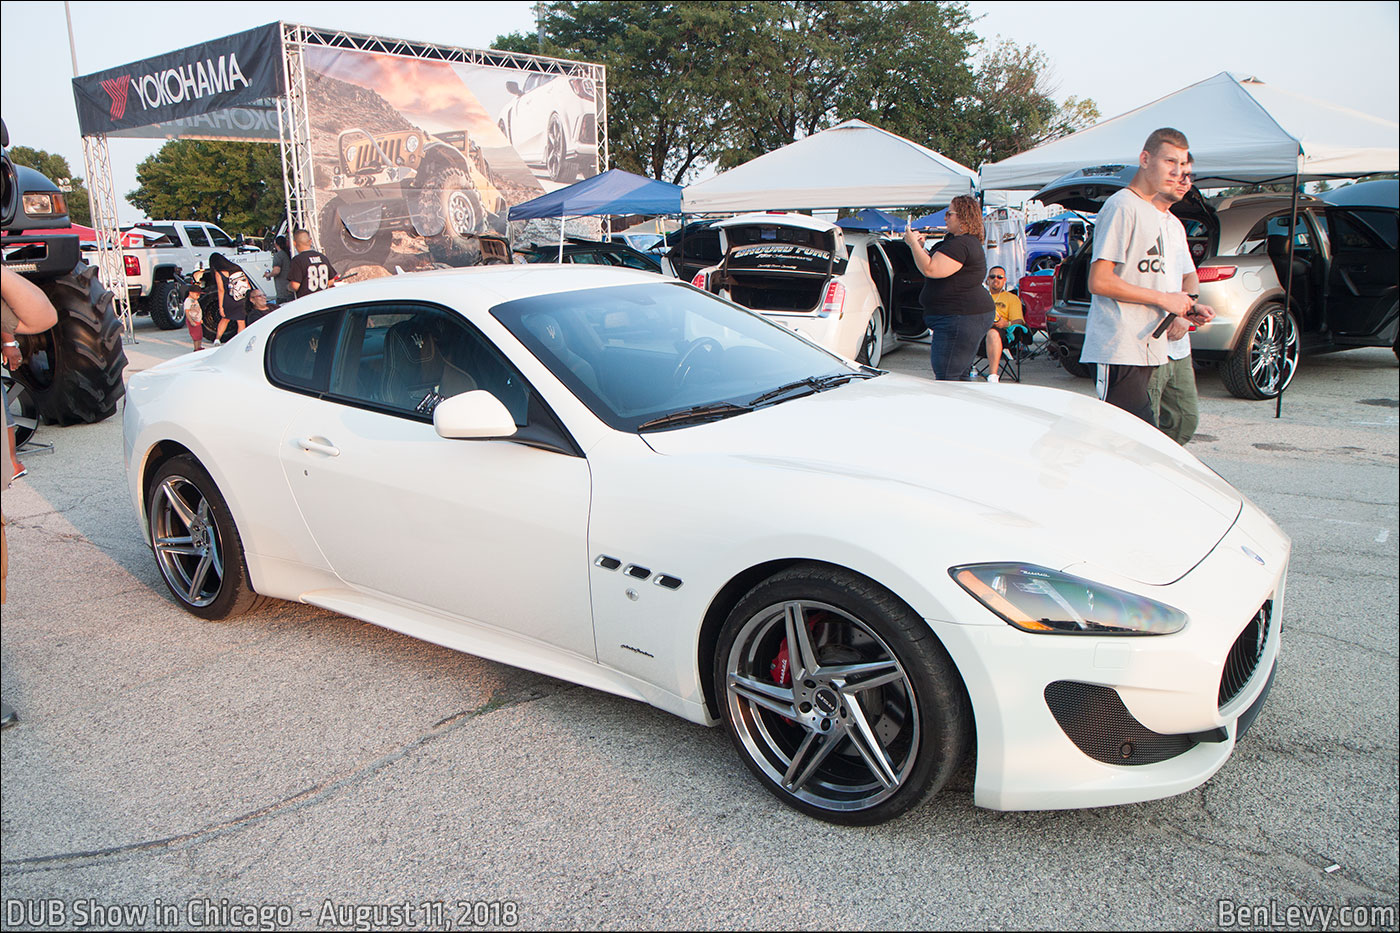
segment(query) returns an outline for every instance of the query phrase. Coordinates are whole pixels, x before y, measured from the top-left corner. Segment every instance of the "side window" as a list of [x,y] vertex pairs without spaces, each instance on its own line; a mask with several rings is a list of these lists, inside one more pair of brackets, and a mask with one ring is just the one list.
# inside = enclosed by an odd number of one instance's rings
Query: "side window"
[[647,262],[644,258],[627,253],[618,252],[611,255],[612,260],[617,264],[623,266],[644,271],[655,271],[653,266]]
[[198,225],[182,225],[182,229],[191,246],[196,247],[207,247],[211,246],[210,240],[205,233],[204,228]]
[[294,391],[319,395],[325,391],[335,340],[335,325],[339,312],[332,311],[297,319],[278,328],[268,340],[265,361],[265,370],[270,381],[276,385]]
[[218,227],[209,224],[207,230],[215,247],[224,248],[232,248],[236,245],[233,239]]
[[1335,249],[1354,250],[1376,250],[1388,248],[1392,250],[1397,249],[1397,216],[1394,212],[1357,210],[1351,212],[1329,211],[1327,216],[1330,221],[1331,242]]
[[519,427],[527,425],[530,392],[522,377],[488,341],[455,314],[434,306],[403,304],[352,307],[347,309],[330,381],[330,397],[430,422],[434,407],[445,398],[478,389],[490,392],[508,408]]
[[609,264],[606,259],[600,257],[597,253],[580,251],[565,255],[565,262],[569,263],[586,264],[600,264],[605,265]]

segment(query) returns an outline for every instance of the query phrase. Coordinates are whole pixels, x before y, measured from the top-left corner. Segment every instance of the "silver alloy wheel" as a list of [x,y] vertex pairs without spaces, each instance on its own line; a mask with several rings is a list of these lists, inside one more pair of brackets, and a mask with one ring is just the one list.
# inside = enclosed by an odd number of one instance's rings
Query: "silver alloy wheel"
[[546,167],[550,177],[555,180],[562,180],[565,155],[565,143],[562,127],[557,120],[551,120],[548,128],[545,155]]
[[1300,338],[1291,316],[1280,309],[1276,312],[1263,316],[1251,337],[1249,352],[1249,368],[1250,378],[1257,391],[1264,397],[1274,397],[1292,381],[1298,357]]
[[468,193],[460,189],[454,189],[449,196],[447,207],[447,215],[449,227],[448,233],[453,236],[464,237],[475,233],[477,226],[476,206]]
[[[815,807],[835,811],[861,810],[876,806],[899,791],[915,767],[920,741],[921,724],[911,680],[896,655],[868,624],[829,604],[811,601],[787,601],[764,608],[746,622],[735,639],[726,664],[726,695],[731,721],[748,755],[782,790]],[[773,666],[786,645],[789,675],[783,683],[773,677]]]
[[224,579],[223,551],[215,518],[207,498],[193,482],[179,475],[171,475],[161,483],[150,517],[150,531],[158,565],[169,586],[190,606],[201,607],[210,605],[219,595]]

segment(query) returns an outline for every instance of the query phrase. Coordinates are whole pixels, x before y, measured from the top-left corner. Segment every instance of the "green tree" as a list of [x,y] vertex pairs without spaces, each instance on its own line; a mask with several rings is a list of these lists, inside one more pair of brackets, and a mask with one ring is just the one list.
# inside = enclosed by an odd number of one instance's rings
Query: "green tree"
[[609,140],[613,165],[680,184],[706,164],[725,169],[848,119],[859,118],[926,145],[968,165],[1006,156],[1093,122],[1099,113],[1091,100],[1056,103],[1048,86],[1049,63],[1042,52],[1005,43],[976,70],[971,65],[980,42],[966,2],[769,0],[632,3],[619,0],[556,2],[543,5],[544,46],[534,34],[516,33],[497,38],[495,48],[596,61],[608,67]]
[[967,119],[975,138],[968,140],[978,161],[989,162],[1000,160],[1069,134],[1097,122],[1100,113],[1094,101],[1070,97],[1061,105],[1053,98],[1052,69],[1047,56],[1033,44],[1023,47],[1003,38],[983,59],[976,78],[973,103],[968,109]]
[[35,169],[61,187],[68,186],[72,189],[65,193],[71,222],[87,225],[91,225],[91,213],[88,192],[81,177],[74,177],[68,162],[63,156],[24,146],[16,146],[8,150],[13,163]]
[[228,232],[256,234],[276,224],[284,212],[284,190],[280,159],[277,147],[260,143],[172,140],[137,166],[138,187],[127,194],[127,200],[152,218],[202,220],[218,224]]

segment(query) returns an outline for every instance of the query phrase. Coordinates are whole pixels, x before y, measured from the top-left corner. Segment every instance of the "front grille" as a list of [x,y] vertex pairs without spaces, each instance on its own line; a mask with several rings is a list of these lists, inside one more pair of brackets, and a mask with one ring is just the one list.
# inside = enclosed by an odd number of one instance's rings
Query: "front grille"
[[1243,630],[1232,646],[1225,661],[1218,694],[1218,705],[1221,709],[1241,693],[1250,680],[1263,656],[1271,624],[1272,600],[1264,603]]
[[1199,736],[1185,734],[1165,735],[1150,730],[1132,716],[1115,690],[1108,687],[1069,681],[1058,681],[1047,685],[1044,692],[1046,702],[1060,727],[1083,753],[1103,763],[1118,765],[1147,765],[1164,761],[1184,753],[1198,744]]

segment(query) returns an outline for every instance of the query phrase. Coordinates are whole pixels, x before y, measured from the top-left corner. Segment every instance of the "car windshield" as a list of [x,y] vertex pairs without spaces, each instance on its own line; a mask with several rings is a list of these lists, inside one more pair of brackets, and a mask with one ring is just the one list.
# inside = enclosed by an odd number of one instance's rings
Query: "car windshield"
[[[495,306],[490,312],[606,424],[625,431],[671,426],[735,414],[833,386],[868,372],[823,350],[757,314],[677,282],[660,282],[571,291],[515,300]],[[771,395],[776,389],[795,390]]]

